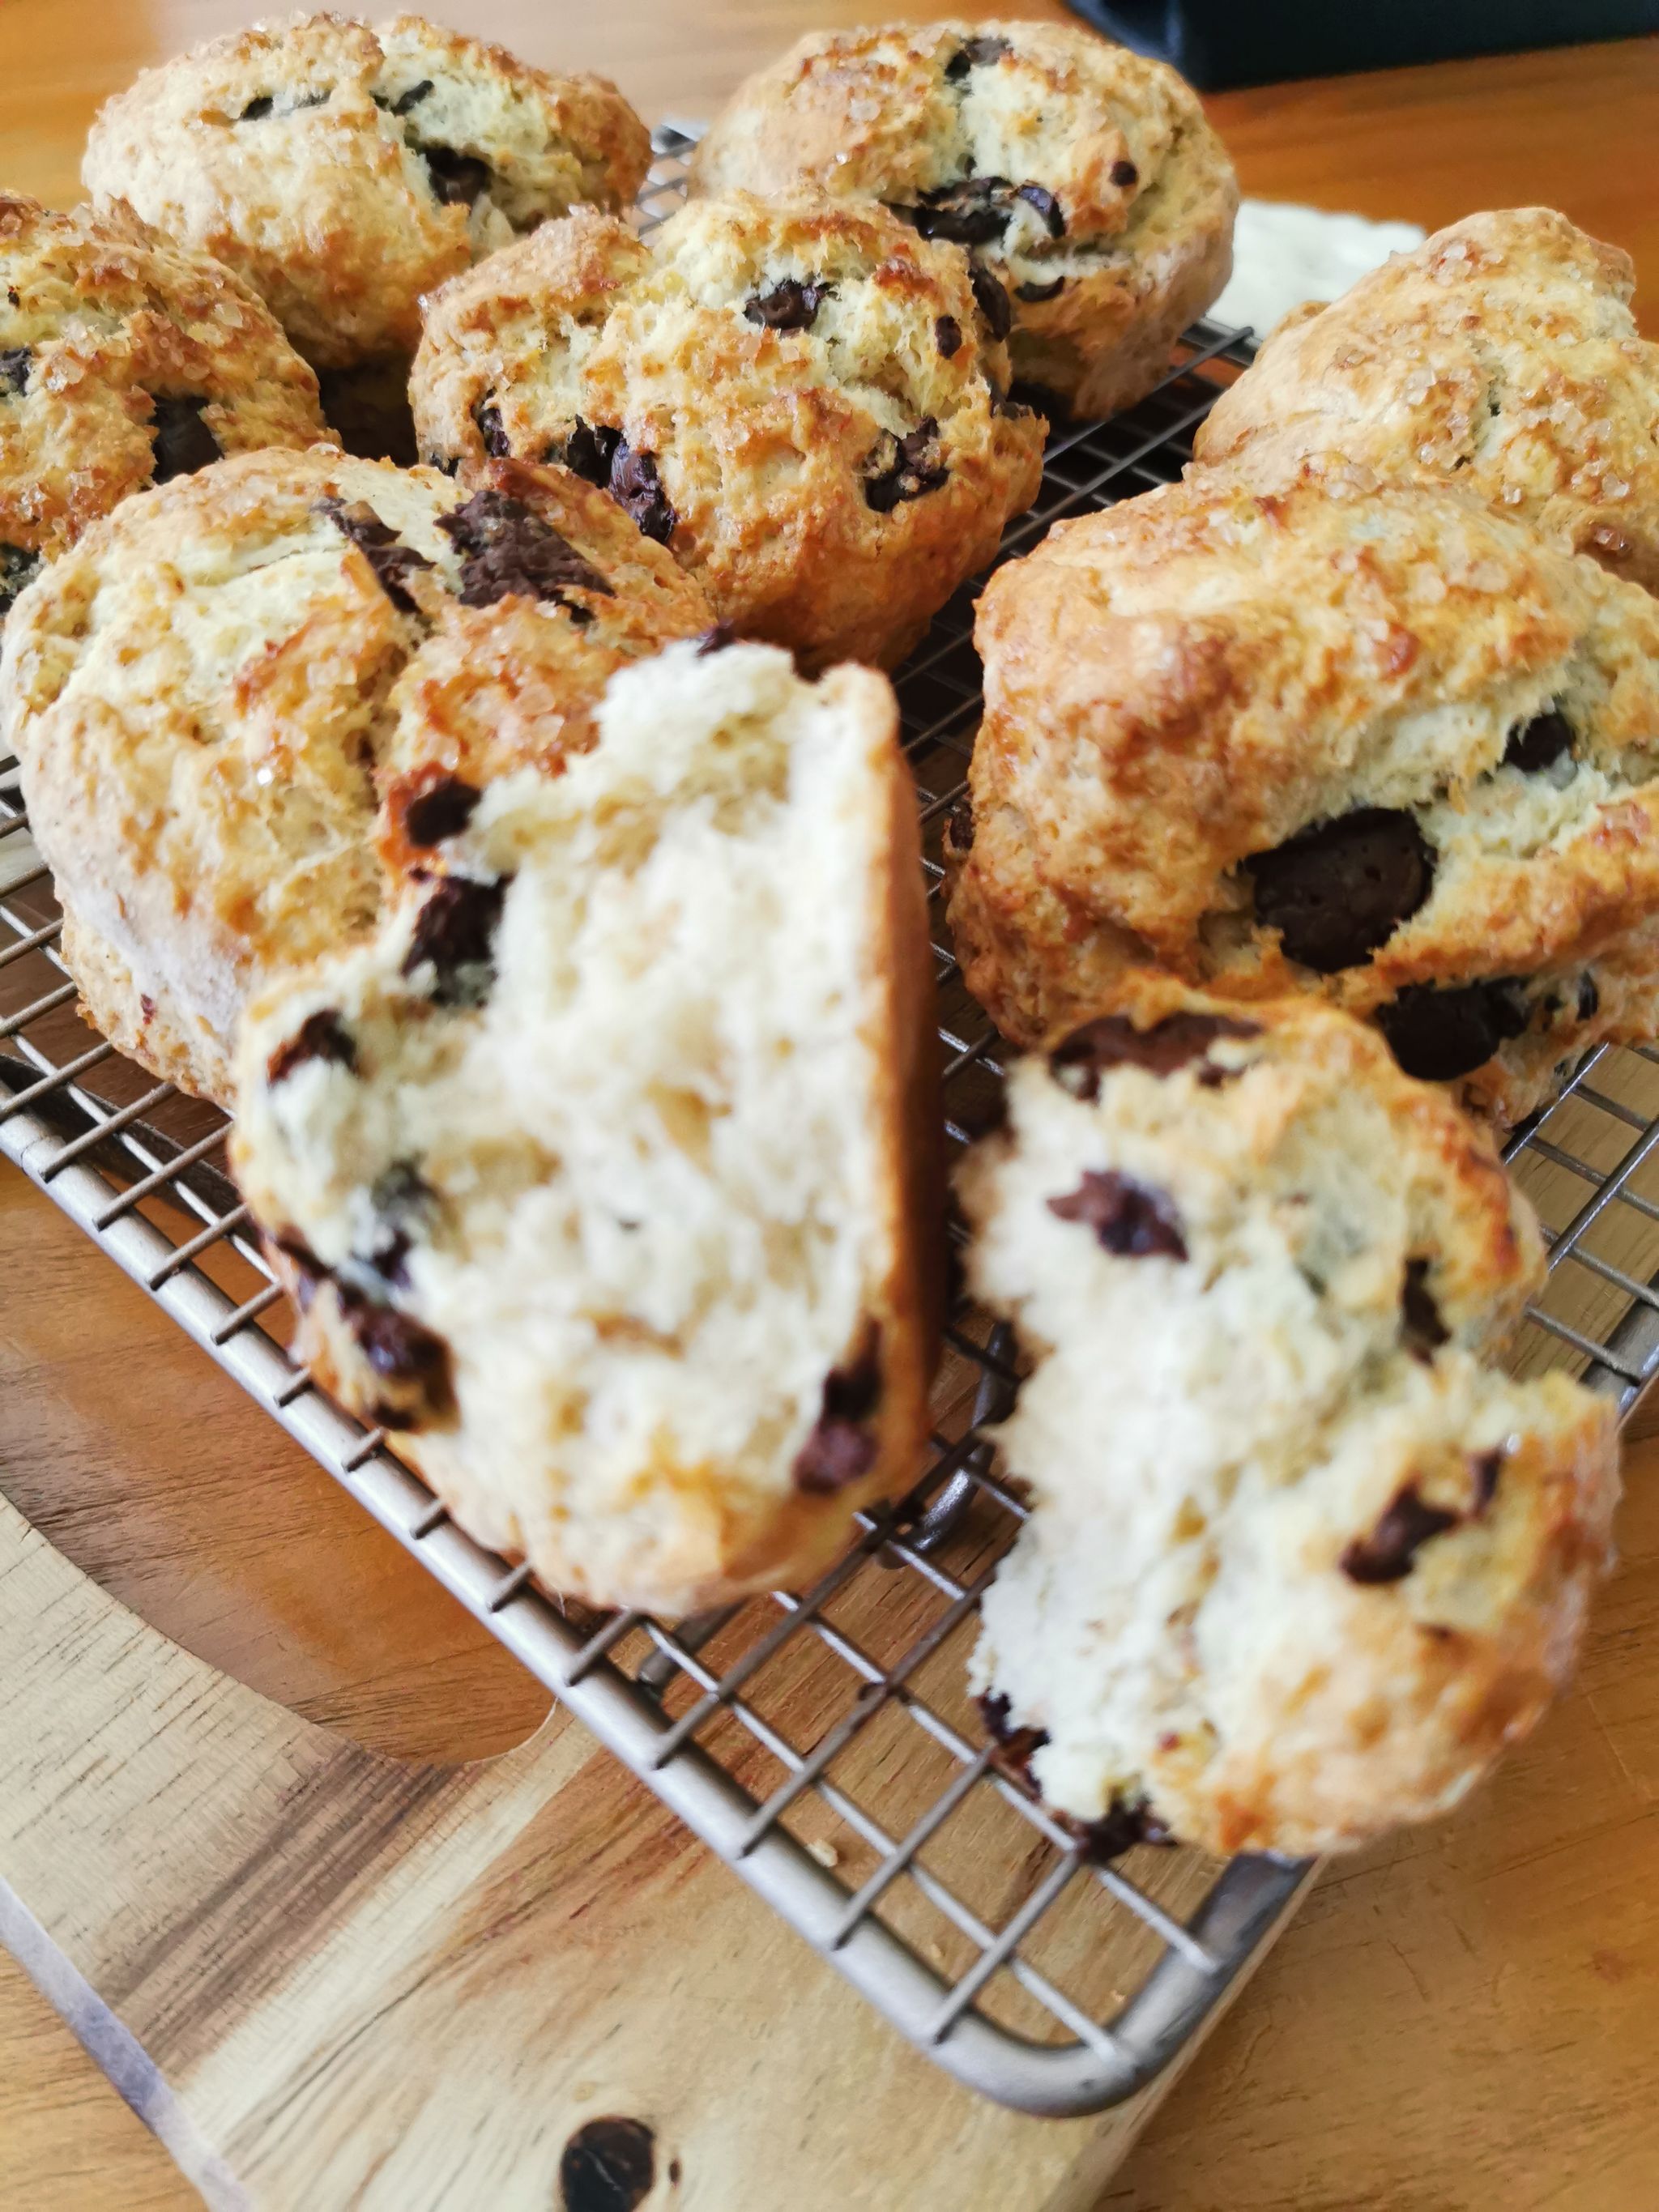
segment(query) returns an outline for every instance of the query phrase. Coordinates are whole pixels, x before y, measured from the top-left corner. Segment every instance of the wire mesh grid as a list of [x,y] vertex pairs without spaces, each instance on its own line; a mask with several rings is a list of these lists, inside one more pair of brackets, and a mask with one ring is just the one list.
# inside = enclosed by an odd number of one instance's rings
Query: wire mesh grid
[[[1097,2110],[1129,2094],[1169,2063],[1263,1946],[1315,1869],[1269,1854],[1219,1863],[1192,1850],[1143,1848],[1098,1865],[999,1762],[964,1688],[978,1599],[1026,1510],[981,1437],[1017,1380],[1005,1335],[966,1307],[951,1313],[928,1468],[902,1507],[860,1520],[856,1543],[819,1583],[672,1626],[630,1613],[600,1618],[540,1591],[525,1570],[473,1544],[395,1455],[319,1392],[287,1356],[287,1314],[222,1163],[223,1117],[138,1069],[82,1027],[56,944],[60,925],[47,874],[31,852],[13,764],[0,762],[0,1146],[615,1753],[913,2040],[965,2082],[1011,2106],[1056,2116]],[[1629,1405],[1659,1364],[1659,1051],[1600,1053],[1512,1152],[1547,1227],[1552,1276],[1516,1349],[1519,1366],[1565,1365]],[[1176,477],[1218,382],[1249,358],[1246,333],[1198,327],[1160,388],[1129,415],[1054,436],[1038,505],[1009,530],[1001,558],[1029,549],[1053,521]],[[951,602],[897,682],[938,914],[939,827],[961,793],[979,707],[970,587]],[[955,1152],[993,1113],[1002,1074],[998,1037],[964,991],[940,920],[935,930],[948,1141]],[[680,198],[686,140],[671,132],[642,202],[648,222]]]

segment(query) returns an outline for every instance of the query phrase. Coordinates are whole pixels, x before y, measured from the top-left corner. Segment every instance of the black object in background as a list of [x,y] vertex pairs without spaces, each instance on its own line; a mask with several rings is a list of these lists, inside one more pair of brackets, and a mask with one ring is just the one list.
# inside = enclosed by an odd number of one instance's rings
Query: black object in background
[[1139,51],[1169,62],[1199,88],[1206,90],[1634,35],[1659,30],[1659,0],[1376,0],[1310,4],[1310,0],[1069,0],[1078,13],[1106,33]]

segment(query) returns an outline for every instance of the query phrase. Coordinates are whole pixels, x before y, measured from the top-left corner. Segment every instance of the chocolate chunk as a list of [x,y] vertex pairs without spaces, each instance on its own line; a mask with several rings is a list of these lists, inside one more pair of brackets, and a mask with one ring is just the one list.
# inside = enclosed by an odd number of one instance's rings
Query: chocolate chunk
[[398,97],[391,105],[389,112],[394,116],[401,117],[408,113],[434,90],[433,80],[421,80]]
[[611,495],[628,512],[644,536],[656,543],[669,544],[678,519],[659,480],[656,459],[649,453],[635,451],[623,441],[617,444],[611,465],[609,487]]
[[1368,1586],[1389,1583],[1404,1578],[1411,1571],[1419,1547],[1456,1525],[1461,1517],[1457,1512],[1425,1504],[1413,1481],[1401,1486],[1369,1535],[1354,1539],[1345,1547],[1339,1562],[1343,1572],[1357,1583]]
[[511,458],[512,447],[493,396],[480,398],[472,410],[472,417],[487,453],[495,459]]
[[421,458],[424,465],[452,478],[458,475],[460,464],[459,456],[444,456],[432,451]]
[[568,605],[567,593],[574,589],[611,596],[609,582],[556,531],[521,501],[488,487],[452,513],[439,519],[438,526],[462,554],[460,601],[465,606],[484,607],[514,594]]
[[[1222,1039],[1247,1040],[1261,1035],[1260,1026],[1249,1020],[1207,1013],[1183,1012],[1170,1014],[1147,1029],[1139,1029],[1125,1016],[1100,1017],[1073,1031],[1052,1051],[1048,1062],[1056,1079],[1078,1098],[1091,1102],[1097,1097],[1102,1073],[1118,1066],[1138,1066],[1162,1079],[1207,1054],[1212,1045]],[[1206,1065],[1199,1079],[1207,1087],[1216,1087],[1234,1079],[1235,1071]]]
[[948,81],[959,82],[964,80],[972,68],[990,65],[1010,53],[1012,50],[1008,41],[999,36],[988,34],[972,37],[964,41],[945,67],[945,76]]
[[1513,978],[1493,980],[1445,989],[1424,985],[1407,987],[1393,1002],[1379,1009],[1375,1018],[1403,1072],[1427,1080],[1448,1081],[1466,1074],[1489,1060],[1502,1043],[1523,1033],[1531,1015],[1522,985]]
[[1007,291],[999,280],[988,270],[975,264],[970,267],[970,283],[976,304],[994,338],[1001,341],[1008,337],[1012,326],[1012,310]]
[[1023,302],[1030,304],[1042,303],[1058,296],[1064,288],[1065,278],[1057,277],[1048,283],[1023,283],[1016,287],[1016,296]]
[[696,642],[696,658],[708,657],[727,648],[738,641],[735,630],[730,623],[720,621],[700,635]]
[[1425,903],[1433,884],[1435,857],[1413,815],[1402,811],[1366,807],[1314,826],[1273,849],[1251,857],[1243,864],[1254,878],[1256,917],[1263,927],[1279,930],[1285,957],[1324,975],[1361,963]]
[[562,464],[581,477],[602,489],[609,489],[612,463],[623,442],[621,431],[602,426],[591,426],[578,416],[563,446]]
[[1041,1728],[1012,1726],[1010,1700],[1003,1692],[991,1692],[981,1695],[977,1701],[988,1733],[999,1748],[994,1762],[996,1766],[1034,1797],[1039,1794],[1030,1765],[1032,1756],[1049,1741],[1048,1732]]
[[376,1235],[363,1266],[385,1287],[405,1288],[408,1285],[407,1257],[415,1237],[429,1234],[430,1223],[437,1207],[437,1195],[412,1160],[397,1160],[374,1181],[369,1200],[376,1218]]
[[415,571],[429,569],[433,564],[415,549],[404,544],[393,532],[366,501],[346,502],[330,495],[319,501],[315,509],[362,552],[386,597],[395,607],[407,613],[417,612],[416,604],[407,588],[406,578]]
[[938,452],[936,419],[929,416],[902,439],[884,430],[864,465],[864,489],[866,503],[878,513],[888,513],[901,503],[920,496],[945,484],[949,471]]
[[155,454],[151,481],[157,485],[198,471],[221,458],[221,449],[214,434],[203,419],[202,410],[208,402],[198,397],[170,398],[154,396],[152,442]]
[[1168,1827],[1158,1818],[1146,1801],[1115,1799],[1107,1814],[1091,1821],[1080,1821],[1062,1814],[1060,1820],[1087,1864],[1105,1865],[1139,1844],[1169,1844],[1174,1840]]
[[1468,1455],[1474,1494],[1473,1516],[1477,1518],[1483,1516],[1495,1495],[1506,1452],[1502,1447]]
[[1064,1222],[1082,1224],[1093,1231],[1103,1248],[1121,1257],[1167,1256],[1183,1261],[1188,1257],[1178,1216],[1168,1195],[1116,1170],[1085,1171],[1077,1191],[1048,1200],[1048,1210]]
[[952,853],[964,856],[972,849],[975,830],[975,816],[971,795],[965,793],[951,810],[947,819],[948,841]]
[[445,1340],[419,1321],[392,1306],[374,1301],[352,1284],[339,1282],[336,1288],[342,1315],[374,1373],[415,1397],[414,1405],[382,1402],[376,1406],[374,1417],[381,1426],[396,1429],[415,1428],[448,1412],[454,1403],[449,1348]]
[[1139,180],[1139,173],[1135,162],[1127,159],[1119,159],[1113,163],[1109,173],[1109,181],[1115,185],[1123,189],[1133,187]]
[[0,617],[3,617],[43,566],[42,556],[33,550],[0,542]]
[[1012,217],[1015,189],[1006,179],[994,175],[972,177],[921,194],[920,204],[896,206],[894,211],[914,226],[922,237],[969,246],[988,245],[1000,240]]
[[1063,213],[1054,194],[1046,188],[1036,183],[1025,182],[1017,188],[1015,197],[1024,201],[1034,210],[1042,220],[1051,238],[1057,239],[1065,236],[1066,226]]
[[1571,754],[1576,735],[1570,725],[1559,712],[1552,709],[1520,726],[1510,734],[1502,763],[1528,774],[1541,772]]
[[265,119],[272,113],[275,98],[271,95],[258,95],[246,105],[237,119],[242,121]]
[[294,1298],[301,1313],[307,1311],[321,1285],[331,1277],[332,1272],[321,1261],[297,1231],[288,1230],[278,1231],[269,1240],[273,1248],[289,1260],[295,1279],[293,1288]]
[[602,2117],[586,2123],[566,2142],[560,2164],[560,2188],[562,2212],[635,2212],[654,2186],[654,2137],[651,2128],[631,2118]]
[[1449,1336],[1437,1304],[1426,1284],[1431,1265],[1426,1258],[1416,1257],[1407,1261],[1401,1297],[1402,1320],[1402,1342],[1413,1356],[1425,1360],[1435,1349],[1448,1342]]
[[1599,1010],[1601,1001],[1599,988],[1593,976],[1589,971],[1585,971],[1578,980],[1576,1002],[1577,1018],[1582,1021],[1592,1020]]
[[493,943],[504,904],[507,882],[484,883],[453,876],[445,878],[428,896],[418,914],[410,948],[402,964],[402,974],[410,977],[429,962],[435,973],[431,995],[435,1004],[448,1007],[478,1006],[485,1002],[494,981]]
[[823,283],[785,278],[766,293],[750,297],[744,308],[744,318],[750,323],[775,331],[797,331],[811,329],[821,302],[831,288]]
[[410,844],[422,848],[431,848],[464,830],[482,798],[481,790],[453,774],[442,774],[404,803],[402,812],[404,835]]
[[941,315],[935,319],[934,331],[936,345],[942,357],[948,360],[954,357],[963,342],[960,323],[951,315]]
[[27,346],[0,350],[0,396],[24,394],[27,388],[33,350]]
[[336,1011],[323,1008],[307,1017],[293,1036],[270,1054],[266,1067],[266,1084],[270,1087],[283,1080],[301,1066],[315,1060],[338,1066],[355,1074],[358,1065],[356,1042]]
[[798,1488],[811,1494],[830,1495],[863,1477],[875,1462],[878,1443],[865,1425],[879,1401],[881,1379],[878,1328],[867,1324],[856,1357],[847,1367],[833,1369],[825,1379],[817,1421],[795,1458],[792,1474]]
[[416,149],[427,165],[434,193],[441,204],[471,206],[487,189],[490,182],[490,169],[483,161],[447,147],[422,145]]

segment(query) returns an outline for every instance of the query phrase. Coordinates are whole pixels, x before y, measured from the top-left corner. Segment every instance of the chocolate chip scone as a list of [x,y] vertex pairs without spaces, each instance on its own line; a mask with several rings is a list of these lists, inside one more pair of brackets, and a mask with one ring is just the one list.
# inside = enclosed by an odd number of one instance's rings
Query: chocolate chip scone
[[1030,1486],[1034,1510],[988,1594],[973,1673],[993,1732],[1097,1855],[1168,1834],[1220,1851],[1341,1850],[1449,1808],[1534,1723],[1571,1666],[1593,1589],[1607,1562],[1619,1475],[1613,1406],[1559,1373],[1516,1382],[1494,1363],[1542,1268],[1538,1227],[1483,1133],[1442,1092],[1401,1075],[1373,1030],[1310,999],[1230,1006],[1158,978],[1011,1076],[1008,1123],[958,1170],[973,1289],[1017,1328],[1032,1367],[998,1439],[1006,1466]]
[[1357,463],[1384,480],[1449,481],[1528,520],[1615,572],[1659,592],[1659,347],[1641,338],[1630,307],[1635,275],[1629,256],[1587,235],[1553,210],[1529,208],[1477,214],[1438,232],[1414,252],[1395,256],[1332,305],[1301,308],[1272,333],[1253,367],[1219,399],[1194,441],[1200,462],[1238,465],[1260,483],[1294,473],[1307,461],[1342,472]]
[[812,33],[741,88],[692,156],[693,189],[779,192],[806,185],[882,200],[927,236],[966,247],[994,313],[1008,325],[1015,376],[1048,389],[1081,416],[1103,416],[1139,400],[1167,370],[1173,342],[1218,296],[1229,276],[1237,191],[1231,162],[1190,88],[1170,69],[1071,24],[950,21]]
[[213,40],[143,74],[102,107],[91,132],[82,174],[96,198],[125,199],[159,228],[217,256],[261,293],[305,357],[323,372],[354,372],[344,404],[358,401],[357,376],[400,387],[419,334],[422,295],[574,204],[629,205],[649,165],[648,133],[612,85],[596,76],[543,73],[504,51],[407,15],[375,27],[327,14],[278,20]]
[[7,627],[0,690],[37,840],[53,872],[65,919],[62,946],[89,1019],[130,1055],[186,1089],[229,1102],[231,1036],[245,998],[276,974],[331,951],[372,923],[382,897],[376,825],[393,866],[419,861],[441,827],[492,775],[528,761],[547,768],[593,740],[592,706],[617,667],[713,622],[703,598],[661,550],[643,542],[601,495],[563,472],[491,465],[466,483],[315,448],[242,456],[127,501],[57,561],[19,600]]
[[610,489],[646,534],[667,545],[741,632],[793,648],[809,667],[846,657],[892,665],[958,585],[992,558],[1006,521],[1035,498],[1041,476],[1042,418],[1007,399],[1008,355],[962,258],[870,203],[838,203],[817,194],[771,203],[739,193],[692,204],[642,243],[621,223],[586,210],[552,224],[432,300],[410,389],[422,453],[441,466],[488,453],[556,459]]
[[269,447],[302,447],[325,435],[315,378],[255,294],[208,256],[173,245],[124,207],[55,212],[21,195],[0,192],[0,619],[39,568],[131,493],[197,469],[222,455]]
[[685,645],[616,677],[600,708],[601,742],[554,780],[523,773],[498,781],[445,842],[447,874],[393,911],[374,941],[277,991],[251,1012],[241,1040],[234,1170],[299,1299],[301,1353],[347,1407],[382,1425],[476,1539],[529,1561],[545,1584],[593,1602],[676,1613],[809,1576],[848,1540],[854,1513],[916,1480],[933,1357],[939,1119],[915,811],[888,686],[872,672],[844,667],[809,688],[775,650]]
[[1462,1084],[1468,1103],[1505,1124],[1525,1117],[1589,1045],[1659,1034],[1659,605],[1644,592],[1468,497],[1425,486],[1353,492],[1301,482],[1267,495],[1213,473],[1058,527],[1036,552],[993,576],[977,616],[987,708],[970,772],[970,799],[947,834],[951,919],[969,985],[1009,1036],[1031,1044],[1109,1004],[1125,970],[1151,963],[1231,997],[1316,992],[1378,1022],[1408,1073]]

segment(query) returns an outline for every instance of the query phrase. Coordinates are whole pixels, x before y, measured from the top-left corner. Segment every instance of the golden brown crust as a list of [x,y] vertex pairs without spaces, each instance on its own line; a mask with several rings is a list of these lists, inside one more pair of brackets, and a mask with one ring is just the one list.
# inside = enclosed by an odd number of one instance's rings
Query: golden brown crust
[[1194,441],[1199,462],[1240,466],[1259,484],[1293,474],[1310,460],[1340,472],[1358,465],[1385,481],[1452,482],[1651,591],[1659,592],[1659,347],[1641,338],[1630,305],[1635,281],[1629,256],[1589,236],[1551,209],[1527,208],[1478,214],[1439,231],[1413,252],[1396,255],[1328,307],[1304,307],[1274,330],[1252,367],[1218,402]]
[[158,228],[217,255],[265,298],[298,348],[319,368],[340,368],[414,351],[422,295],[547,217],[585,201],[619,209],[629,204],[649,165],[648,133],[611,83],[596,76],[548,75],[504,51],[406,15],[377,27],[325,13],[260,24],[209,42],[146,72],[101,108],[90,134],[83,177],[99,200],[124,196]]
[[[805,185],[926,211],[926,196],[980,176],[1016,187],[1006,224],[970,241],[974,259],[1012,293],[1014,374],[1057,394],[1081,416],[1103,415],[1134,403],[1166,372],[1173,341],[1215,300],[1229,276],[1237,190],[1230,161],[1189,87],[1170,68],[1071,24],[959,21],[811,33],[741,87],[692,156],[693,190],[781,192]],[[1021,185],[1053,196],[1056,217],[1017,196]]]
[[[998,404],[1009,376],[1006,350],[985,326],[960,255],[926,241],[878,208],[812,197],[772,204],[738,195],[694,204],[642,244],[619,223],[587,210],[548,226],[482,270],[447,286],[431,303],[411,388],[421,450],[441,462],[482,457],[486,433],[516,453],[556,455],[595,471],[592,430],[621,434],[631,453],[654,469],[662,499],[635,505],[744,635],[790,646],[810,669],[850,656],[886,665],[902,659],[955,587],[993,556],[1006,520],[1035,498],[1041,475],[1042,420]],[[821,289],[806,327],[763,328],[745,309],[788,283]],[[914,438],[927,482],[884,505],[866,489],[902,438]]]
[[[1594,989],[1597,958],[1634,945],[1659,902],[1659,612],[1647,596],[1459,495],[1416,487],[1353,493],[1306,482],[1261,495],[1211,475],[1057,528],[1033,556],[999,570],[981,599],[976,637],[986,666],[987,711],[972,765],[972,849],[951,842],[951,918],[969,984],[1010,1036],[1030,1042],[1108,1000],[1124,967],[1153,961],[1205,988],[1242,998],[1315,990],[1364,1015],[1383,1014],[1410,988],[1515,983],[1540,1084],[1562,1053],[1616,1035],[1640,992]],[[1410,815],[1431,851],[1426,896],[1367,957],[1322,974],[1286,956],[1279,930],[1256,921],[1249,862],[1315,825],[1369,808]],[[1552,711],[1565,718],[1571,750],[1533,773],[1504,763],[1516,733]],[[1503,1070],[1468,1071],[1490,1104],[1504,1091]],[[1581,987],[1587,1018],[1552,1025]]]

